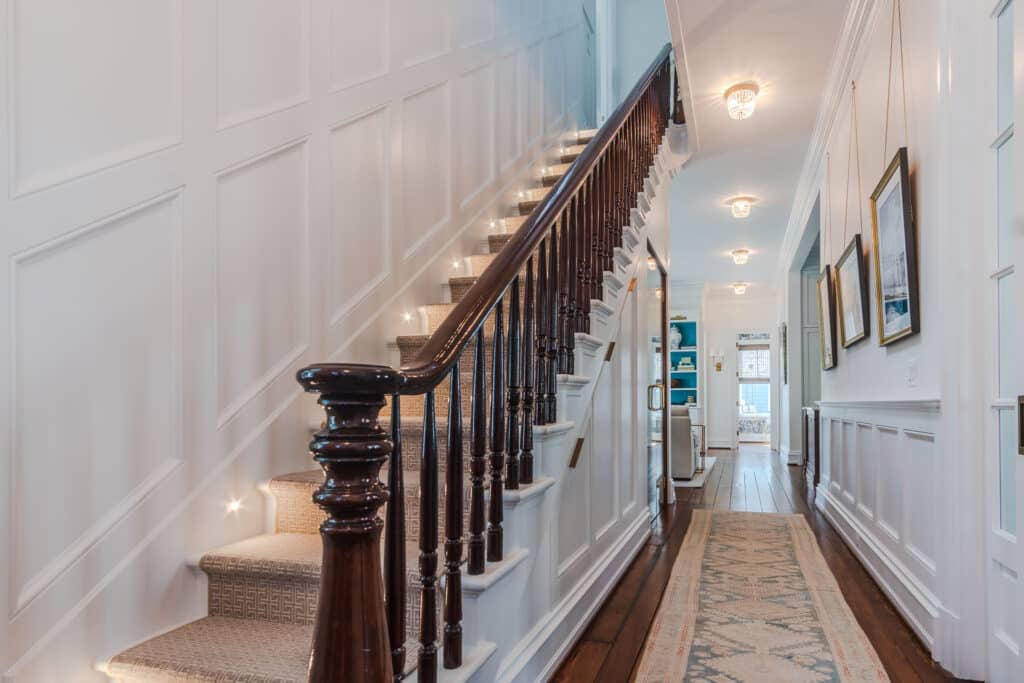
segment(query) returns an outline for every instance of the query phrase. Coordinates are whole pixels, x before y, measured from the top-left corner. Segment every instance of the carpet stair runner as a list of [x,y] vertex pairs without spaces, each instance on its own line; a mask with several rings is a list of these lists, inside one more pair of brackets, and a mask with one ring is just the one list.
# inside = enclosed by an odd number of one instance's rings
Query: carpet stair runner
[[[319,586],[322,548],[318,527],[326,514],[312,502],[312,494],[324,481],[321,469],[275,476],[268,487],[276,502],[275,533],[255,536],[205,554],[198,565],[208,578],[208,616],[148,640],[115,656],[105,668],[111,679],[127,682],[236,681],[255,683],[305,681]],[[516,214],[494,222],[495,232],[488,236],[488,253],[465,258],[465,274],[448,280],[452,303],[430,304],[420,307],[421,334],[400,336],[396,340],[402,364],[410,361],[556,182],[566,172],[596,131],[580,131],[574,144],[559,151],[559,164],[543,169],[540,187],[522,192]],[[407,593],[406,674],[415,670],[418,649],[419,609],[418,537],[419,531],[419,482],[424,396],[406,396],[401,398],[402,465],[405,487]],[[460,361],[460,381],[462,392],[464,487],[464,531],[468,535],[473,348],[471,344]],[[437,423],[440,489],[439,547],[443,546],[445,506],[444,474],[447,468],[447,434],[449,383],[445,381],[435,389],[435,414]],[[485,323],[487,379],[490,385],[494,316]],[[381,411],[381,425],[390,430],[390,407]]]

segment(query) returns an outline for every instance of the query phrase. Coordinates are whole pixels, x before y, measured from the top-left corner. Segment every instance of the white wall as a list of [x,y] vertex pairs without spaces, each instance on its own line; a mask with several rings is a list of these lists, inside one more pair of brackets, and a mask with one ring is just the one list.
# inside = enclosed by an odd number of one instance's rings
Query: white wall
[[[735,440],[735,421],[738,395],[736,338],[739,332],[765,331],[770,333],[774,362],[775,358],[775,299],[772,292],[756,292],[750,289],[745,296],[737,296],[728,288],[714,290],[706,298],[703,309],[704,359],[704,383],[707,406],[706,438],[709,448],[731,448]],[[712,355],[717,350],[723,354],[722,371],[715,371]],[[772,367],[772,391],[777,392],[777,368]],[[777,417],[772,415],[772,430],[776,429]]]
[[[984,550],[983,385],[987,342],[983,333],[983,231],[988,193],[988,146],[994,136],[989,114],[988,54],[993,44],[987,6],[966,0],[901,0],[907,98],[903,98],[897,52],[886,147],[885,120],[892,0],[854,0],[843,32],[789,224],[778,278],[784,319],[794,326],[792,288],[800,282],[787,273],[795,266],[805,224],[819,194],[822,202],[822,263],[834,264],[862,220],[866,249],[871,249],[869,196],[898,145],[908,145],[917,229],[922,334],[886,347],[878,346],[873,266],[868,260],[871,288],[871,333],[869,339],[838,353],[838,367],[822,377],[823,435],[823,469],[845,467],[836,485],[822,483],[818,503],[826,508],[941,664],[960,677],[984,678]],[[855,81],[862,178],[850,177],[849,227],[842,236],[851,130],[850,81]]]
[[[0,460],[0,557],[0,672],[12,681],[90,680],[93,661],[147,635],[201,614],[206,606],[199,577],[185,566],[185,557],[262,530],[264,503],[256,485],[277,473],[311,466],[304,449],[313,410],[293,379],[298,366],[332,356],[352,360],[385,360],[385,340],[402,329],[401,312],[438,298],[452,258],[478,249],[489,217],[505,213],[528,168],[545,162],[540,150],[576,124],[583,59],[580,3],[567,0],[457,0],[357,3],[340,0],[220,0],[216,2],[105,0],[98,2],[8,0],[0,14],[0,188],[0,246],[4,255],[0,319],[11,322],[0,342],[0,385],[5,386],[0,432],[11,435],[8,455]],[[225,503],[236,497],[244,503],[239,516],[225,515]]]

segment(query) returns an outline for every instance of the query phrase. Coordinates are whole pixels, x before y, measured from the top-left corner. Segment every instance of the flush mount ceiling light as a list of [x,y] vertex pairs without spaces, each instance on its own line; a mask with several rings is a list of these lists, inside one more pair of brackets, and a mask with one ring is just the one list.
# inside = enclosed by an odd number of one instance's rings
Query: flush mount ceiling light
[[752,204],[756,201],[754,197],[746,196],[737,196],[728,200],[727,203],[731,208],[731,212],[734,218],[741,219],[748,217],[750,215]]
[[731,252],[732,259],[736,265],[742,265],[748,263],[749,257],[751,252],[746,249],[738,249]]
[[749,286],[749,283],[743,282],[734,282],[731,286],[735,294],[738,296],[744,295],[746,291]]
[[733,85],[725,91],[724,96],[730,118],[737,120],[743,120],[752,116],[755,110],[759,89],[756,83],[749,82]]

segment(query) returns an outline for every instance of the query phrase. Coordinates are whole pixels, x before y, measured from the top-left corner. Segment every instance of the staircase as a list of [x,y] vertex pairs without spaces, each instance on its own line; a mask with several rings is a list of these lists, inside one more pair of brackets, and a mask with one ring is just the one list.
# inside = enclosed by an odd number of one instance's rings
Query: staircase
[[[206,553],[196,564],[208,579],[208,616],[138,644],[113,657],[103,668],[118,681],[354,682],[535,680],[545,677],[649,533],[647,508],[634,495],[646,488],[642,477],[591,475],[588,463],[574,475],[587,435],[597,434],[596,393],[606,387],[605,411],[636,414],[639,391],[617,391],[610,362],[616,339],[629,332],[633,349],[639,348],[635,319],[621,314],[638,275],[646,272],[645,216],[664,177],[661,145],[674,102],[670,45],[665,46],[623,103],[598,131],[584,131],[562,141],[532,188],[521,191],[511,214],[493,224],[486,253],[466,258],[463,275],[448,279],[449,300],[419,307],[420,334],[396,338],[400,368],[333,362],[304,368],[296,377],[307,391],[319,394],[326,419],[308,447],[321,469],[279,475],[268,486],[276,504],[274,531]],[[566,528],[561,519],[575,519],[594,496],[617,502],[624,490],[624,506],[609,520],[587,520]],[[624,456],[608,441],[589,446],[612,472],[636,472],[638,447]]]
[[[115,680],[127,682],[144,681],[306,681],[320,579],[322,544],[318,529],[327,515],[313,501],[313,494],[324,482],[324,472],[320,469],[279,475],[268,486],[276,504],[274,533],[256,536],[207,553],[197,563],[208,579],[208,616],[136,645],[112,658],[106,672]],[[541,186],[524,192],[514,214],[496,222],[488,240],[488,253],[466,258],[467,275],[448,279],[452,302],[423,305],[419,310],[424,333],[396,338],[403,366],[411,360],[562,175],[597,131],[587,130],[574,134],[565,148],[555,151],[559,164],[543,169]],[[405,490],[407,589],[406,674],[415,670],[418,648],[420,574],[417,568],[420,519],[419,460],[423,429],[423,396],[408,396],[400,402]],[[464,529],[469,527],[469,457],[464,460]],[[461,374],[463,395],[472,395],[472,366],[467,361]],[[434,392],[437,406],[448,406],[448,388],[445,382]],[[447,449],[442,439],[438,446],[442,474],[447,466]],[[444,528],[445,492],[441,491],[439,528]],[[464,420],[471,420],[470,401],[462,401]],[[488,376],[493,370],[493,356],[488,352],[486,359]],[[468,431],[463,451],[471,452]],[[441,432],[447,432],[445,421],[437,423]]]

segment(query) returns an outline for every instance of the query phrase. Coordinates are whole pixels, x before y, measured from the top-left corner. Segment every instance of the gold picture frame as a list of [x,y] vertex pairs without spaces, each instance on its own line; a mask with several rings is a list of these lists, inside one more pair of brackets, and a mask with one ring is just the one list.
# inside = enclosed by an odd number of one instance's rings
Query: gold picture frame
[[913,215],[907,147],[901,147],[893,158],[871,196],[872,233],[874,242],[873,255],[875,275],[875,297],[879,344],[885,346],[920,332],[920,311],[915,223]]
[[861,235],[856,234],[837,261],[835,269],[835,285],[837,304],[837,316],[839,331],[839,340],[843,348],[847,348],[867,338],[870,333],[870,323],[868,282]]

